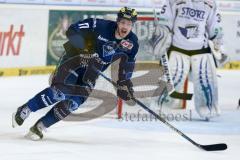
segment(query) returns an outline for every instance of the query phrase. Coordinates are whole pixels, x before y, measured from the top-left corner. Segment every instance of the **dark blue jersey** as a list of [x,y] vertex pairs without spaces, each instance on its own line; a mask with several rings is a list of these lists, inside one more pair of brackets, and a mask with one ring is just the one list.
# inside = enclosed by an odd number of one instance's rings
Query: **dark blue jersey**
[[82,30],[88,29],[95,33],[96,39],[96,52],[103,61],[106,62],[111,63],[112,57],[117,54],[121,53],[125,53],[128,57],[130,62],[134,62],[135,61],[135,57],[138,51],[139,46],[138,43],[138,39],[136,35],[131,31],[128,36],[123,39],[120,40],[115,38],[115,33],[117,25],[117,23],[113,21],[101,19],[97,19],[89,18],[71,25],[69,28],[77,32],[79,32]]
[[[119,71],[122,72],[120,79],[126,79],[130,78],[133,68],[135,61],[135,57],[138,51],[139,46],[138,43],[138,39],[136,35],[131,31],[125,38],[121,39],[115,39],[115,32],[117,27],[117,23],[113,21],[101,19],[97,19],[89,18],[71,25],[66,33],[69,40],[75,47],[78,47],[83,49],[88,47],[88,43],[91,43],[90,48],[94,48],[94,53],[96,53],[101,60],[106,63],[101,70],[103,71],[112,63],[114,58],[118,55],[124,55],[127,57],[127,61],[121,65]],[[75,40],[75,34],[81,35],[81,37]],[[122,68],[127,67],[127,72]],[[72,36],[73,37],[72,43],[71,41]],[[73,50],[68,52],[74,52]],[[78,42],[78,44],[74,43]]]

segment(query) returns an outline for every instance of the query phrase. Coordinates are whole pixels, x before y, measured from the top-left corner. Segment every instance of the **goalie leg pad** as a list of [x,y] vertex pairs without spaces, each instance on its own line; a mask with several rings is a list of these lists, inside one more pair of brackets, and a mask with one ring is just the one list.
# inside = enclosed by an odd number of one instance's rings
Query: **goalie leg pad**
[[196,55],[191,57],[192,69],[192,75],[194,87],[194,89],[195,99],[194,97],[196,111],[197,111],[200,116],[201,117],[207,120],[212,117],[219,115],[218,100],[218,90],[217,79],[216,70],[213,58],[211,54],[199,54],[201,55]]
[[[184,83],[188,75],[190,68],[190,57],[186,55],[176,51],[171,51],[169,59],[169,64],[170,70],[172,77],[174,85],[176,91],[182,93],[183,91],[183,89]],[[182,100],[169,97],[169,96],[166,95],[161,98],[162,100],[161,104],[164,106],[172,108],[181,108]]]

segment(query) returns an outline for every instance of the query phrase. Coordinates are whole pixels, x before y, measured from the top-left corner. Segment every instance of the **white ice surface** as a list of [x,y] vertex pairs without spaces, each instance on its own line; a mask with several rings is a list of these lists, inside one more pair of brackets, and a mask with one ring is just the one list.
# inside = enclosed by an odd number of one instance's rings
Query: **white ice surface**
[[[48,76],[14,77],[0,77],[0,160],[73,160],[77,159],[82,160],[97,160],[95,159],[106,160],[156,160],[154,159],[164,160],[235,160],[239,159],[240,141],[240,110],[236,110],[237,102],[240,97],[240,71],[219,71],[220,79],[219,77],[220,95],[220,105],[223,109],[220,117],[214,119],[210,122],[206,122],[198,120],[198,116],[194,114],[192,121],[178,122],[170,122],[175,126],[197,142],[203,144],[222,143],[227,143],[228,147],[227,151],[217,152],[207,152],[200,150],[160,122],[155,122],[119,121],[115,119],[99,119],[86,122],[61,122],[49,128],[43,140],[38,142],[28,140],[24,138],[30,126],[41,116],[48,110],[46,109],[32,114],[23,126],[15,129],[11,128],[11,115],[16,109],[20,105],[24,103],[35,94],[46,87],[48,83]],[[190,101],[190,105],[194,104]]]

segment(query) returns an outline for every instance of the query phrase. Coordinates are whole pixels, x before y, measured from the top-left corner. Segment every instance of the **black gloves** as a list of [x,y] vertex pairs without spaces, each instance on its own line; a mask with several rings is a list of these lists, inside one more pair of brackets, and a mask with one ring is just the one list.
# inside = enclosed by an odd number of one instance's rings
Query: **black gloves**
[[119,87],[117,89],[117,96],[126,101],[131,100],[131,99],[133,96],[133,85],[131,81],[132,80],[118,80],[117,83]]

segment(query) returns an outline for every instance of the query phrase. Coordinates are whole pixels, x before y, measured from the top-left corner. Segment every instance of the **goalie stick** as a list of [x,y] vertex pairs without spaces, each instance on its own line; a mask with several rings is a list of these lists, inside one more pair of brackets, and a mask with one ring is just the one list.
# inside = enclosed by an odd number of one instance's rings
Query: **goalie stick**
[[[197,143],[190,138],[182,132],[176,128],[159,115],[153,111],[140,101],[137,99],[133,97],[131,99],[134,101],[145,110],[151,114],[163,123],[180,135],[191,143],[195,146],[203,150],[208,151],[218,151],[225,150],[227,149],[227,145],[224,143],[213,144],[207,145],[202,145],[198,143]],[[95,69],[98,74],[100,75],[109,82],[115,87],[117,88],[119,87],[116,82],[107,77],[101,72],[99,70]]]
[[167,87],[168,95],[173,98],[187,100],[191,100],[193,95],[194,94],[186,93],[181,93],[176,91],[174,87],[174,85],[170,71],[169,72],[168,58],[166,54],[167,53],[165,53],[160,56],[160,60],[163,68],[164,74],[165,78],[166,76],[167,83]]

